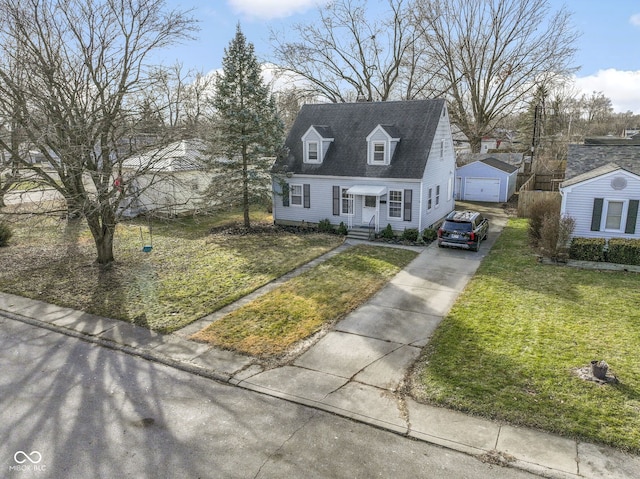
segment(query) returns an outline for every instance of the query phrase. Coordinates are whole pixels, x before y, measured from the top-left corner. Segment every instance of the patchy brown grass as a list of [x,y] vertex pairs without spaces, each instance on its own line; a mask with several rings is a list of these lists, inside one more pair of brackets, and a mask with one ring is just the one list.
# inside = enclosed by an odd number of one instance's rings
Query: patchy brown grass
[[299,341],[313,335],[325,325],[334,323],[368,299],[415,257],[417,253],[403,249],[367,246],[356,246],[345,251],[286,283],[277,289],[234,311],[193,336],[197,340],[207,342],[225,348],[263,357],[270,357],[282,354]]
[[[205,315],[215,311],[342,243],[343,237],[316,234],[296,235],[264,226],[270,221],[270,216],[263,213],[252,213],[252,218],[263,225],[255,233],[239,228],[230,231],[219,226],[234,223],[240,218],[236,212],[219,217],[201,217],[152,223],[153,249],[149,254],[141,251],[149,236],[149,224],[144,221],[124,222],[118,226],[115,242],[116,262],[107,270],[94,266],[95,252],[92,236],[83,224],[73,225],[53,217],[23,217],[11,224],[14,234],[8,247],[0,248],[0,290],[104,316],[131,322],[164,332],[174,331]],[[218,228],[216,234],[209,233],[212,228]]]

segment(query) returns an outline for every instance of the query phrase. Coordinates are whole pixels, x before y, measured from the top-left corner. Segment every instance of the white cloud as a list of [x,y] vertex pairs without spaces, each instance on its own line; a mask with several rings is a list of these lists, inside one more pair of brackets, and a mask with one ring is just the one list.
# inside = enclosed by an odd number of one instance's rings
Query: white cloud
[[326,4],[328,0],[227,0],[228,4],[235,13],[245,15],[249,17],[263,19],[267,20],[277,18],[284,18],[298,13],[302,13],[320,4]]
[[640,13],[639,13],[631,16],[629,20],[632,25],[640,27]]
[[624,71],[612,69],[599,70],[597,74],[575,79],[575,83],[578,89],[583,93],[589,95],[594,92],[601,92],[611,100],[615,112],[623,112],[631,111],[636,114],[640,114],[640,84],[640,70],[636,71]]

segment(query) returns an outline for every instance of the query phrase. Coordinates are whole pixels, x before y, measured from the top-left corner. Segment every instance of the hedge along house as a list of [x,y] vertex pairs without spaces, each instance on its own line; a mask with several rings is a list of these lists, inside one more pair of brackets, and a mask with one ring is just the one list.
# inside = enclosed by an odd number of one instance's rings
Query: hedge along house
[[456,168],[455,198],[464,201],[497,202],[507,202],[515,192],[519,167],[491,157],[478,160]]
[[350,229],[365,228],[378,232],[389,224],[396,233],[412,228],[420,231],[437,223],[454,208],[453,189],[455,158],[449,118],[444,99],[413,101],[340,103],[303,105],[287,137],[284,154],[278,157],[273,169],[273,215],[275,224],[294,225],[304,223],[317,223],[326,219],[336,226],[342,222]]
[[577,222],[572,236],[579,237],[620,238],[640,238],[640,224],[638,218],[638,213],[640,198],[640,145],[569,145],[565,181],[559,186],[562,197],[561,214],[571,216]]

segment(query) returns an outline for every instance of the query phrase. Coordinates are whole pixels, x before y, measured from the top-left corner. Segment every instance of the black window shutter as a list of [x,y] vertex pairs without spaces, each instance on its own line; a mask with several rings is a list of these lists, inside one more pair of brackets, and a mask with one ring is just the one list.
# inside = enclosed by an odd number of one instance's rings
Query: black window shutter
[[340,187],[338,186],[333,186],[333,215],[335,216],[339,216],[340,214]]
[[404,221],[411,221],[412,219],[411,215],[412,211],[412,190],[408,189],[407,189],[405,190],[404,191]]
[[303,187],[303,204],[304,208],[310,208],[310,184],[304,184]]
[[638,210],[639,204],[639,200],[630,200],[628,210],[625,231],[625,233],[630,234],[635,234],[635,228],[637,220]]
[[282,196],[283,206],[287,208],[290,204],[289,193],[289,184],[285,182],[282,186]]
[[600,231],[601,217],[602,219],[603,202],[604,202],[603,198],[594,198],[594,202],[593,209],[591,227],[591,231]]

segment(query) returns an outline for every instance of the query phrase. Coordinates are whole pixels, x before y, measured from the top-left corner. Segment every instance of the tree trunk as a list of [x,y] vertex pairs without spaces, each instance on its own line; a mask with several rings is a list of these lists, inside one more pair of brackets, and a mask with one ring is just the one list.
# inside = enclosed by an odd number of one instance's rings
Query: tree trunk
[[98,256],[96,261],[99,265],[104,266],[108,265],[114,261],[113,246],[113,237],[114,235],[112,229],[106,229],[105,234],[98,238],[95,238],[94,237]]
[[469,139],[470,148],[472,153],[480,153],[481,148],[482,138],[477,136],[470,136]]
[[248,163],[247,148],[246,144],[243,144],[243,175],[242,179],[243,183],[243,202],[244,224],[245,228],[250,228],[249,201],[249,194]]
[[96,263],[102,266],[106,266],[114,261],[113,242],[115,231],[115,222],[110,213],[102,214],[95,212],[86,217],[88,225],[94,239],[97,255]]

